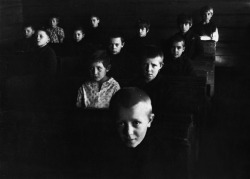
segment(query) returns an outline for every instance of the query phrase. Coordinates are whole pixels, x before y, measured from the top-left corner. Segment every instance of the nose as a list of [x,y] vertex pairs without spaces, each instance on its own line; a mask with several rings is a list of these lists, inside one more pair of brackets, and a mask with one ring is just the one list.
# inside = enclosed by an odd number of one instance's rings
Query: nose
[[133,126],[129,124],[128,123],[127,130],[127,135],[130,136],[133,134]]
[[95,67],[94,71],[94,75],[97,75],[98,73],[98,71]]
[[152,66],[151,65],[147,65],[146,68],[147,72],[150,72],[152,70]]

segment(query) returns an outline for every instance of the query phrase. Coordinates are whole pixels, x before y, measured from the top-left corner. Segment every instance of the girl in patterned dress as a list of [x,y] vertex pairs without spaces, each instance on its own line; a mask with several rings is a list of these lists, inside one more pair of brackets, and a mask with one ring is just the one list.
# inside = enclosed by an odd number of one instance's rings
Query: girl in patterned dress
[[111,67],[110,63],[110,59],[105,50],[97,50],[92,56],[89,61],[90,80],[87,81],[79,88],[78,93],[77,99],[76,106],[80,108],[108,108],[109,106],[110,100],[113,95],[120,89],[120,85],[119,84],[114,78],[110,77],[107,76],[107,72],[109,71]]

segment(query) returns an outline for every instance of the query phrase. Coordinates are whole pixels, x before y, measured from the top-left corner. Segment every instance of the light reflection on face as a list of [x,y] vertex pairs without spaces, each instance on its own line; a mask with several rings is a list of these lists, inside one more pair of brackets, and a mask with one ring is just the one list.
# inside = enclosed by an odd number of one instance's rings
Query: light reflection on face
[[134,148],[136,147],[142,142],[146,135],[148,127],[149,128],[150,127],[154,117],[154,114],[151,113],[151,104],[148,102],[139,102],[139,103],[129,108],[120,107],[118,113],[117,119],[116,122],[118,133],[122,142],[128,147],[130,148]]

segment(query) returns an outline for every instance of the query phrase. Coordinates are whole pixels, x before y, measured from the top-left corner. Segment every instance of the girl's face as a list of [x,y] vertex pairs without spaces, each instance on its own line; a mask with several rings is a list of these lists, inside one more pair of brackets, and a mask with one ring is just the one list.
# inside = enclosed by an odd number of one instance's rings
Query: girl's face
[[37,44],[39,47],[43,47],[47,45],[48,44],[50,39],[49,38],[49,37],[45,31],[39,30],[37,34]]
[[58,23],[58,19],[56,18],[51,18],[51,23],[52,27],[57,27]]
[[99,24],[100,20],[96,17],[92,16],[94,17],[91,17],[91,23],[93,28],[97,28]]
[[104,67],[103,63],[101,62],[95,62],[91,64],[90,69],[90,74],[93,80],[97,82],[105,82],[107,79],[106,73],[109,71],[109,68]]
[[85,34],[82,34],[84,33],[80,30],[76,30],[74,33],[74,40],[75,38],[76,42],[79,42],[84,38]]
[[211,10],[208,11],[203,14],[203,21],[207,23],[209,23],[213,15],[213,11]]

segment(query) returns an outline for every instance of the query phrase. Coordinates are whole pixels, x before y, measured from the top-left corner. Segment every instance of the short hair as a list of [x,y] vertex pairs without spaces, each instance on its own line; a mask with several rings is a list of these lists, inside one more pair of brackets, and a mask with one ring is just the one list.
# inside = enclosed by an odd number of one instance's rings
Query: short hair
[[92,64],[96,62],[102,62],[104,67],[107,68],[110,66],[110,58],[106,50],[96,50],[90,57],[88,61],[88,65],[90,66]]
[[173,43],[178,42],[183,42],[183,46],[185,47],[185,39],[180,35],[176,35],[172,37],[171,40],[171,45],[172,47]]
[[147,28],[145,29],[149,30],[150,26],[151,25],[149,20],[141,19],[140,18],[137,22],[137,28],[141,29],[142,28]]
[[96,14],[91,14],[90,17],[90,19],[94,17],[95,17],[99,20],[100,20],[100,16]]
[[124,43],[125,41],[125,40],[124,36],[122,32],[117,31],[115,32],[110,33],[109,38],[109,39],[114,38],[121,38],[121,42]]
[[202,7],[200,11],[201,16],[202,15],[207,12],[210,11],[212,12],[212,16],[214,12],[213,7],[207,5],[207,6]]
[[139,54],[140,62],[143,63],[146,59],[150,58],[154,58],[158,57],[158,56],[162,58],[162,62],[160,63],[163,63],[164,55],[162,50],[158,47],[154,45],[146,45],[142,47]]
[[151,99],[150,98],[144,91],[136,87],[125,87],[116,92],[112,97],[110,102],[110,106],[109,108],[111,112],[112,115],[116,115],[116,113],[120,107],[129,108],[130,108],[141,102],[144,102],[149,104],[150,105],[150,109],[149,113],[153,112],[152,111]]
[[85,34],[85,29],[83,27],[79,26],[78,26],[74,29],[74,33],[76,31],[82,31],[83,34]]
[[191,26],[193,22],[192,17],[186,14],[180,14],[179,16],[178,14],[177,21],[178,26],[179,25],[189,23]]
[[60,19],[59,15],[55,14],[51,14],[49,18],[50,20],[54,18],[56,18],[59,23]]
[[49,38],[50,38],[50,34],[47,29],[44,28],[46,27],[39,27],[36,31],[37,34],[39,31],[44,31]]
[[23,27],[25,28],[23,29],[30,27],[34,30],[35,30],[35,29],[34,25],[29,23],[25,23]]

